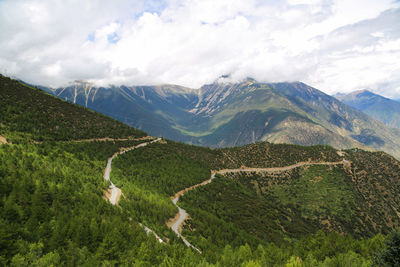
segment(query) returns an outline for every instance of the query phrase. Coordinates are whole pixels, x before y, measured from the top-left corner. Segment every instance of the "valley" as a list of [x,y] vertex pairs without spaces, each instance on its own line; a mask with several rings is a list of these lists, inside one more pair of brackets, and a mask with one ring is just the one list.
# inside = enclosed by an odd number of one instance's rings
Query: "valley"
[[120,267],[400,267],[400,0],[373,1],[313,0],[258,1],[233,0],[200,1],[186,0],[116,0],[55,1],[49,0],[0,0],[0,267],[76,267]]
[[400,267],[400,0],[372,1],[312,0],[259,1],[199,0],[95,0],[75,1],[31,0],[0,0],[0,267],[93,267]]
[[215,147],[225,147],[238,146],[263,141],[304,145],[329,145],[339,149],[346,149],[356,147],[363,149],[382,150],[398,158],[400,157],[400,137],[398,129],[392,129],[393,124],[384,125],[385,121],[381,122],[365,114],[318,90],[300,82],[286,83],[260,83],[250,77],[240,83],[217,82],[203,86],[196,90],[176,85],[101,87],[79,83],[72,86],[58,89],[42,88],[48,92],[58,97],[105,114],[134,127],[141,129],[154,136],[162,136],[166,138],[191,144]]
[[[386,152],[373,152],[355,148],[339,150],[327,145],[306,146],[263,142],[228,148],[213,148],[196,146],[153,137],[103,115],[64,101],[5,77],[0,78],[0,97],[1,101],[0,134],[7,141],[0,145],[1,239],[0,261],[2,265],[65,265],[218,266],[288,266],[297,261],[309,266],[330,266],[335,263],[350,261],[357,266],[369,265],[381,259],[386,252],[386,243],[396,238],[400,224],[400,162]],[[179,219],[167,225],[171,218]]]

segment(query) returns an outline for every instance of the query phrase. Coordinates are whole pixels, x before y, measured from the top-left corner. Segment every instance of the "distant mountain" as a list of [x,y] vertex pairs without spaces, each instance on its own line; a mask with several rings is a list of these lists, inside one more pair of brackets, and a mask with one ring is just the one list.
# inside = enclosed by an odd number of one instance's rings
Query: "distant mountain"
[[[313,266],[325,266],[330,263],[342,266],[349,262],[354,266],[372,266],[371,259],[397,248],[395,231],[400,225],[400,162],[384,152],[369,152],[358,149],[338,150],[328,146],[303,146],[262,142],[239,147],[214,149],[178,143],[165,139],[160,142],[148,143],[151,136],[103,115],[59,99],[44,92],[0,75],[0,208],[0,233],[1,239],[0,266],[99,266],[103,265],[132,266]],[[275,108],[277,117],[269,121],[268,126],[285,122],[285,114],[312,124],[317,112],[336,109],[337,100],[329,102],[325,96],[302,84],[276,84],[272,85],[243,83],[238,85],[212,85],[202,90],[202,98],[191,104],[192,93],[185,89],[171,86],[122,89],[93,89],[81,84],[83,92],[95,100],[105,92],[139,108],[151,106],[156,109],[147,111],[149,116],[156,119],[158,114],[169,122],[168,117],[157,109],[156,105],[168,107],[170,114],[175,103],[177,114],[192,114],[200,128],[207,124],[207,119],[228,109],[236,117],[234,107],[245,112],[250,122],[255,115],[257,126],[264,111],[244,110],[245,105],[253,105],[257,109],[257,98],[263,101],[269,97],[275,101],[276,106],[291,110],[281,114],[279,108]],[[175,231],[166,227],[171,220],[182,219],[181,213],[191,216],[180,223],[182,230],[178,236]],[[115,188],[119,188],[123,196],[114,208],[110,202]],[[302,99],[306,99],[309,114],[301,114]],[[73,90],[73,101],[81,100],[78,88]],[[181,195],[177,201],[171,201],[171,196]],[[83,104],[94,102],[88,96]],[[120,106],[107,109],[122,111]],[[326,113],[318,116],[322,122]]]
[[369,147],[388,152],[400,158],[400,136],[397,131],[390,128],[359,111],[316,89],[299,82],[291,83],[260,83],[252,79],[247,79],[239,83],[225,83],[217,82],[203,86],[197,90],[174,85],[119,87],[100,88],[81,82],[71,86],[47,91],[59,97],[105,114],[151,134],[189,143],[217,147],[237,146],[260,141],[306,145],[322,144],[342,148],[358,147],[362,148]]
[[146,136],[146,133],[128,126],[116,120],[103,115],[70,103],[63,101],[51,95],[45,93],[41,90],[24,85],[17,81],[0,75],[0,133],[12,139],[12,143],[29,140],[32,141],[84,139],[93,138],[116,138],[141,137]]
[[88,83],[78,82],[71,86],[54,90],[47,88],[41,88],[60,98],[89,108],[107,115],[127,124],[146,131],[156,136],[164,136],[176,140],[185,141],[189,141],[190,136],[184,136],[179,130],[175,128],[175,125],[186,125],[194,119],[193,114],[187,111],[197,102],[197,91],[192,89],[174,85],[144,86],[127,87],[125,86],[103,88],[105,87],[95,87]]
[[400,128],[400,102],[375,94],[367,90],[361,90],[346,94],[338,94],[334,96],[340,100],[344,103],[364,112],[375,119],[380,121],[386,124],[387,126],[392,127]]

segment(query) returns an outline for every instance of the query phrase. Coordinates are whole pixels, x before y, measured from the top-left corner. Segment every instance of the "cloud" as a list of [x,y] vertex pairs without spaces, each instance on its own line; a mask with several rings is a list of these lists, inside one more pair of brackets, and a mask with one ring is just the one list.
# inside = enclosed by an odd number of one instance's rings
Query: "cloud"
[[320,45],[319,68],[310,79],[318,86],[333,92],[348,91],[367,88],[387,96],[395,97],[400,95],[400,25],[397,20],[400,16],[400,9],[392,9],[384,12],[374,19],[364,20],[354,24],[344,26],[323,36],[316,37],[317,41]]
[[250,76],[262,81],[271,82],[300,80],[329,93],[369,88],[388,96],[400,96],[400,24],[396,18],[400,17],[399,4],[390,0],[375,1],[315,0],[260,1],[252,0],[192,0],[140,1],[120,0],[116,1],[96,0],[79,1],[21,0],[2,0],[0,4],[0,72],[17,77],[32,83],[50,86],[61,86],[75,80],[88,80],[101,85],[174,83],[196,88],[230,72],[232,78],[238,80]]

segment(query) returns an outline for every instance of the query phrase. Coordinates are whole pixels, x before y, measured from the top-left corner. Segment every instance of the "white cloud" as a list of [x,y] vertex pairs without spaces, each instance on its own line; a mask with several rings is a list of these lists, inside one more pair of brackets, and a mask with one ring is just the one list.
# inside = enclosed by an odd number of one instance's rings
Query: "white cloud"
[[168,0],[164,1],[126,0],[111,1],[103,0],[71,1],[33,0],[2,0],[0,4],[0,71],[33,83],[51,86],[59,86],[75,80],[88,80],[100,84],[141,84],[174,83],[196,88],[215,79],[223,74],[231,73],[234,80],[250,76],[262,81],[303,81],[328,93],[348,91],[364,88],[370,88],[385,95],[400,97],[400,24],[398,20],[400,13],[399,3],[391,0],[290,0],[285,1],[227,0]]

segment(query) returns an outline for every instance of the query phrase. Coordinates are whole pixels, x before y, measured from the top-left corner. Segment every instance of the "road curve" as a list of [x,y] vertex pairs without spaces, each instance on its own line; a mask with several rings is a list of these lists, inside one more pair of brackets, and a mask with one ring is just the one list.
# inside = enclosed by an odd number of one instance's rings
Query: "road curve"
[[159,243],[163,243],[164,241],[152,230],[146,226],[140,223],[138,224],[143,228],[147,235],[152,234],[154,235],[156,239]]
[[177,215],[171,220],[170,221],[169,226],[172,222],[172,224],[170,227],[176,234],[177,236],[181,238],[185,245],[194,249],[200,253],[202,252],[199,249],[194,246],[181,235],[182,226],[184,221],[188,218],[188,213],[183,209],[176,204],[179,200],[179,199],[184,193],[189,191],[197,187],[205,185],[212,182],[212,181],[215,177],[215,173],[212,173],[210,178],[206,180],[201,183],[197,184],[180,191],[174,195],[171,199],[173,203],[178,209],[179,210]]
[[[134,149],[146,146],[151,143],[158,142],[162,140],[161,138],[160,138],[155,139],[155,140],[137,145],[132,147],[125,148],[121,148],[121,151],[119,152],[114,153],[109,159],[108,157],[106,168],[105,167],[103,178],[110,183],[109,188],[111,191],[111,195],[108,199],[112,205],[117,205],[119,201],[122,192],[119,188],[114,185],[110,179],[111,168],[112,160],[117,156],[120,154],[123,154]],[[164,242],[155,232],[146,226],[140,223],[138,224],[143,228],[148,236],[151,232],[159,242],[162,243]]]
[[175,217],[169,220],[167,224],[176,234],[176,235],[182,239],[186,246],[191,247],[201,253],[201,251],[197,248],[188,242],[181,234],[182,227],[184,222],[189,216],[187,212],[183,209],[177,205],[179,198],[187,192],[201,186],[211,183],[217,173],[222,175],[227,173],[250,172],[281,172],[293,169],[299,167],[303,166],[318,165],[330,165],[349,164],[351,163],[343,158],[343,161],[333,162],[310,162],[312,161],[305,162],[301,162],[291,165],[283,167],[263,168],[246,168],[230,169],[226,169],[211,171],[211,177],[201,183],[191,186],[180,191],[175,194],[171,199],[173,203],[179,210]]
[[114,205],[118,204],[121,193],[120,189],[114,185],[110,179],[111,168],[112,162],[113,159],[120,154],[123,154],[134,149],[135,149],[146,146],[152,143],[161,141],[161,137],[152,141],[144,143],[142,143],[138,145],[126,148],[120,148],[123,149],[119,152],[114,153],[109,159],[108,157],[106,168],[105,167],[103,178],[110,183],[109,189],[111,190],[111,195],[109,198],[110,204]]

